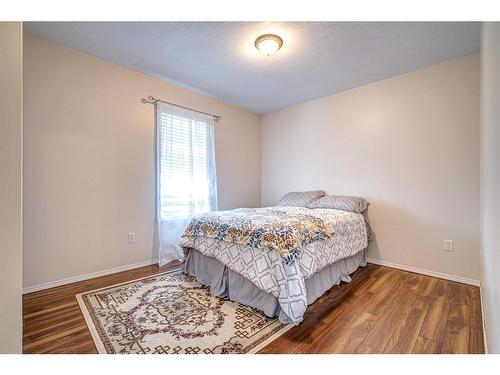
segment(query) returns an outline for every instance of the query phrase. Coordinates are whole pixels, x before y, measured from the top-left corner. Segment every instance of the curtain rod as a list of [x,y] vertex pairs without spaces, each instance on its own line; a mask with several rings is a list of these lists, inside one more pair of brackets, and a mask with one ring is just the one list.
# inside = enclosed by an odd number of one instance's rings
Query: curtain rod
[[175,106],[181,108],[193,111],[199,113],[207,115],[213,117],[216,122],[220,122],[218,121],[223,117],[221,116],[208,113],[197,110],[187,107],[179,105],[156,98],[152,96],[148,96],[147,99],[143,98],[142,97],[141,102],[144,104],[155,104],[159,102]]

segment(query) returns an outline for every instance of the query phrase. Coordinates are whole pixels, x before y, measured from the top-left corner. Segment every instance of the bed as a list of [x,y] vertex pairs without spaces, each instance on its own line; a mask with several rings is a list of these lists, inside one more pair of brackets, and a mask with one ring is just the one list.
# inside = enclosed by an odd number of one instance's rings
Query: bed
[[366,249],[369,238],[369,228],[363,213],[345,209],[332,208],[303,204],[307,207],[288,205],[259,208],[247,208],[225,211],[216,211],[194,217],[181,238],[181,242],[185,255],[182,267],[184,272],[195,277],[199,282],[210,287],[213,296],[224,297],[257,308],[269,316],[277,316],[282,323],[300,324],[307,307],[334,285],[350,281],[350,275],[361,266],[366,266]]

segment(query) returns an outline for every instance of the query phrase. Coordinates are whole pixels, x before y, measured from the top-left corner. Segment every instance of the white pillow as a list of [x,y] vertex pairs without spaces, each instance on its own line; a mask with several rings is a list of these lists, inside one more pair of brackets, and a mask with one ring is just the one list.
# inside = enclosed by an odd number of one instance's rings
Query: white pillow
[[369,204],[364,198],[351,196],[331,195],[326,195],[308,203],[306,207],[313,209],[314,208],[324,208],[335,209],[354,212],[359,213],[363,212],[367,208]]
[[278,204],[280,206],[292,206],[305,207],[316,199],[323,197],[326,192],[317,190],[317,191],[293,192],[289,192],[282,198]]

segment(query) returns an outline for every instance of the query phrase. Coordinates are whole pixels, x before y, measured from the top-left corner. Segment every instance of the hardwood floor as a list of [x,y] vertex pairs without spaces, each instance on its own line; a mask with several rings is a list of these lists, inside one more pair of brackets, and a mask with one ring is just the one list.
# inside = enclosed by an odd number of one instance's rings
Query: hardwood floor
[[[477,287],[370,264],[355,272],[351,283],[334,287],[309,307],[302,324],[293,328],[261,350],[260,353],[484,353],[479,291]],[[80,293],[155,274],[173,267],[148,266],[133,270],[29,294],[23,296],[23,345],[25,353],[97,353],[74,295]]]

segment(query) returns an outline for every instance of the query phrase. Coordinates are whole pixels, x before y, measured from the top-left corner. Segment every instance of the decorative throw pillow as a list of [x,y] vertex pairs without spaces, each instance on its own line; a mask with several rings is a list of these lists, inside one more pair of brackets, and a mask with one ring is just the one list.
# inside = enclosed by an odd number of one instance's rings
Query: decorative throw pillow
[[326,193],[323,191],[318,191],[293,192],[289,192],[282,198],[278,204],[280,206],[290,206],[305,207],[316,199],[323,197]]
[[324,208],[335,209],[360,213],[367,209],[369,203],[363,198],[359,197],[350,196],[332,195],[326,195],[318,199],[312,201],[305,207],[312,208]]

